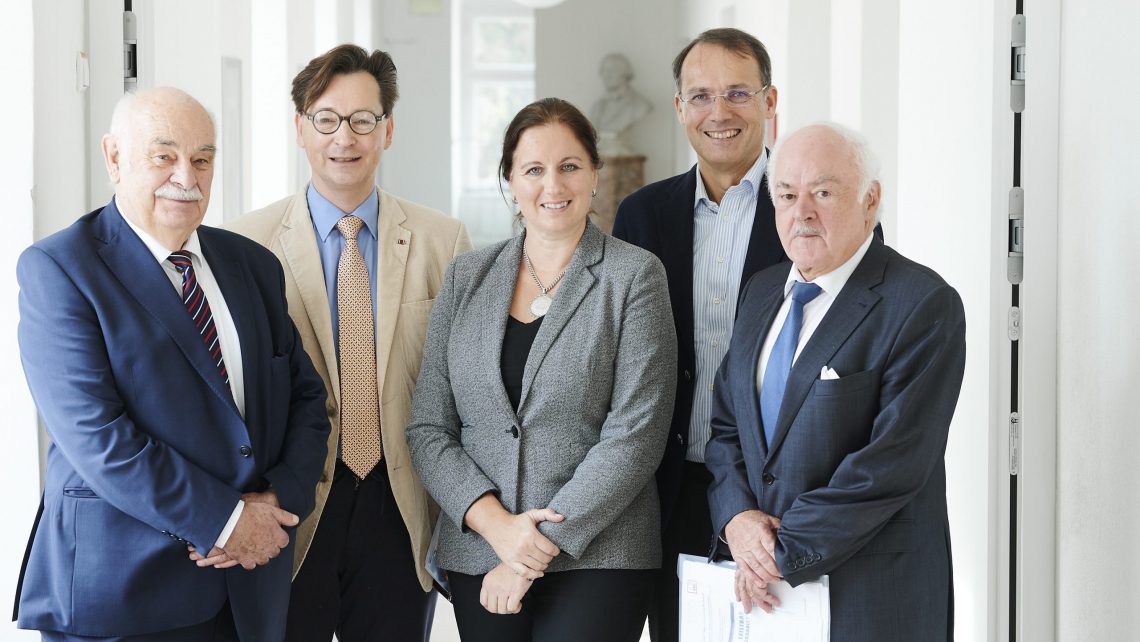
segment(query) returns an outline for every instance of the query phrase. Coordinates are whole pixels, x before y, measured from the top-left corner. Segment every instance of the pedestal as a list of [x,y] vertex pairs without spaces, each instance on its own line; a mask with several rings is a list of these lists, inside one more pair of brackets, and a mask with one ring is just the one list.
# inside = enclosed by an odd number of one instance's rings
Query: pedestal
[[594,224],[606,234],[611,234],[617,209],[621,201],[632,192],[644,185],[644,166],[646,158],[644,155],[618,155],[616,156],[601,156],[604,164],[600,173],[597,194],[593,200],[594,207],[590,217]]

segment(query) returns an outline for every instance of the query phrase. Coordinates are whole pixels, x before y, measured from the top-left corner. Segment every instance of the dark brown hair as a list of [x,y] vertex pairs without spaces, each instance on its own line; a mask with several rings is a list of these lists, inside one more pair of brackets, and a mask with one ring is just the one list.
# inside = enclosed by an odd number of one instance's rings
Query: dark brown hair
[[596,130],[584,114],[571,103],[562,99],[550,97],[541,99],[528,105],[518,112],[506,129],[502,147],[502,154],[499,166],[500,174],[504,181],[509,181],[513,165],[513,157],[522,135],[527,129],[548,124],[560,124],[566,126],[585,149],[594,169],[600,169],[603,164],[598,151]]
[[758,39],[746,32],[733,28],[715,28],[703,32],[686,45],[675,58],[673,62],[673,75],[677,91],[681,92],[681,74],[684,61],[694,46],[701,43],[719,46],[743,57],[749,57],[757,61],[760,71],[762,84],[765,88],[771,85],[771,61],[769,55],[764,46]]
[[292,80],[292,98],[297,112],[303,114],[326,90],[328,86],[336,76],[361,71],[367,72],[374,77],[379,86],[379,96],[384,115],[390,115],[399,96],[396,67],[389,54],[376,49],[370,54],[364,49],[356,45],[344,44],[333,48],[324,54],[315,58]]

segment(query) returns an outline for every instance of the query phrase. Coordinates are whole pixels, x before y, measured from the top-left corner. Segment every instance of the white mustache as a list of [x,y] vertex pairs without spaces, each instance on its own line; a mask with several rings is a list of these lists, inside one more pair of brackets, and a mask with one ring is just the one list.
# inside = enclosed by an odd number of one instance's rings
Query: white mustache
[[810,225],[799,225],[793,229],[793,238],[803,236],[813,236],[822,234],[822,230]]
[[199,201],[203,199],[203,195],[196,185],[189,189],[183,189],[169,182],[155,190],[155,197],[181,201]]

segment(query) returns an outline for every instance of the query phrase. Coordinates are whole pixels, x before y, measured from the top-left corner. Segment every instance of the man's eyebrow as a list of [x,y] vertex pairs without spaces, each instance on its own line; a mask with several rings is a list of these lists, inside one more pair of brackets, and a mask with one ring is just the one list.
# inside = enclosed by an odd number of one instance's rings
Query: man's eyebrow
[[216,153],[217,149],[216,145],[212,144],[206,144],[199,147],[199,151],[203,152]]
[[832,183],[839,182],[838,178],[832,175],[823,175],[810,182],[809,185],[813,186],[817,186],[826,183]]

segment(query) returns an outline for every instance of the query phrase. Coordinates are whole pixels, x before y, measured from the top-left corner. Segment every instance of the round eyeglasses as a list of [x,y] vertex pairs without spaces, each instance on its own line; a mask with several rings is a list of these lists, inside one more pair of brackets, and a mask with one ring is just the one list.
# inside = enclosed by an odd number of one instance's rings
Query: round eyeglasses
[[680,101],[695,110],[702,111],[710,109],[718,98],[722,99],[730,107],[739,107],[749,104],[753,97],[767,90],[769,86],[767,85],[758,90],[752,91],[741,89],[736,89],[728,91],[723,94],[712,94],[704,92],[696,92],[686,96],[677,95]]
[[310,120],[317,131],[323,134],[332,134],[336,132],[343,121],[348,121],[350,129],[358,135],[366,135],[374,131],[378,123],[386,119],[388,114],[378,114],[365,110],[357,111],[348,116],[342,116],[332,110],[324,109],[311,114],[303,114],[306,119]]

